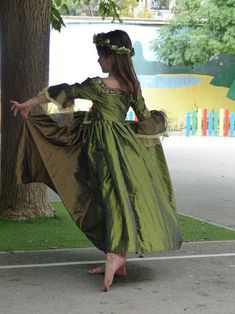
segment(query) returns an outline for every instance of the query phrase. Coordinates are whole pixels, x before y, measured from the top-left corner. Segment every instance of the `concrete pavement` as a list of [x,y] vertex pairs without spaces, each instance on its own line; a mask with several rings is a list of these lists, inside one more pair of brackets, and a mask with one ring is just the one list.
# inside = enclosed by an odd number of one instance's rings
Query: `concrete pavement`
[[207,137],[170,135],[172,136],[163,140],[163,145],[172,179],[174,187],[177,207],[179,212],[188,215],[195,217],[220,225],[235,229],[235,169],[234,165],[235,149],[235,137]]
[[127,264],[127,276],[123,278],[115,278],[112,289],[108,293],[101,291],[103,275],[90,275],[86,272],[95,264],[99,265],[103,261],[104,255],[95,249],[57,250],[22,253],[0,253],[0,278],[1,282],[0,289],[0,314],[7,314],[91,314],[167,314],[171,313],[178,314],[188,313],[193,314],[235,314],[235,241],[183,244],[181,251],[167,252],[142,258],[130,255]]

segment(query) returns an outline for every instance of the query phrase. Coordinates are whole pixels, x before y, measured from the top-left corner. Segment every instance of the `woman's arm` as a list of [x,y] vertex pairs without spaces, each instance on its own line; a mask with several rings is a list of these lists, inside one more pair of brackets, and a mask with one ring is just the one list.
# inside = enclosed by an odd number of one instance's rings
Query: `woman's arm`
[[77,83],[70,85],[65,83],[53,86],[46,88],[39,92],[38,96],[30,99],[25,102],[20,104],[19,102],[15,101],[11,101],[13,115],[16,116],[19,110],[22,118],[28,118],[28,113],[34,105],[46,104],[44,103],[52,102],[57,105],[58,109],[63,109],[74,106],[74,99],[81,98],[91,100],[97,100],[98,96],[100,98],[97,87],[97,83],[92,79],[89,78],[81,83]]
[[15,101],[10,101],[11,105],[11,110],[13,113],[14,118],[17,114],[19,110],[20,113],[22,118],[28,118],[28,114],[34,105],[38,105],[46,103],[48,103],[48,101],[46,97],[43,94],[36,97],[31,98],[26,101],[25,102],[20,104],[19,102]]

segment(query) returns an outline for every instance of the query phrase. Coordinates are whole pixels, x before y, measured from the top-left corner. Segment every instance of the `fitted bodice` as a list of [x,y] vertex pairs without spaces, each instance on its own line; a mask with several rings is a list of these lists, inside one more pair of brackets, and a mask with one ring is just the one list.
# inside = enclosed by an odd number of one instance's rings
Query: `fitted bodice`
[[101,120],[120,121],[124,121],[127,113],[131,105],[132,97],[128,94],[120,89],[112,88],[108,87],[105,83],[101,78],[95,78],[95,80],[102,93],[102,101],[98,100],[94,100],[92,109],[93,115],[93,120]]

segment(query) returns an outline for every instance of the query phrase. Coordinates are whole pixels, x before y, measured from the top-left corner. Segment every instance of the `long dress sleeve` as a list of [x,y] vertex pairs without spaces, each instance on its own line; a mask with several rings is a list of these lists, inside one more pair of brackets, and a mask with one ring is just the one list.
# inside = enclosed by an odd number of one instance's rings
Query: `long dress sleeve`
[[137,100],[132,103],[132,107],[138,119],[138,121],[140,121],[151,117],[151,115],[145,103],[145,101],[142,95],[140,96],[139,96]]
[[155,110],[149,111],[146,106],[144,98],[141,96],[133,103],[132,107],[138,119],[136,130],[137,135],[141,141],[146,147],[150,147],[160,143],[159,136],[167,136],[167,119],[166,115],[163,111],[159,111]]
[[74,105],[74,99],[79,98],[90,100],[96,100],[100,97],[99,96],[97,89],[92,79],[90,78],[87,79],[81,83],[77,83],[70,85],[66,83],[61,84],[49,87],[40,92],[39,95],[44,95],[49,102],[53,102],[59,109],[65,109]]

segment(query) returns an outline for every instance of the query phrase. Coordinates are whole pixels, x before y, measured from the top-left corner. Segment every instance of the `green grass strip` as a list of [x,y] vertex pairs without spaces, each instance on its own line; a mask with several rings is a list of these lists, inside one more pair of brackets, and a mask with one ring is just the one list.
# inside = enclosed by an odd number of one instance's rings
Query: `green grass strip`
[[[52,249],[77,248],[91,247],[92,245],[83,233],[75,225],[60,201],[52,204],[55,207],[57,214],[55,218],[46,218],[42,217],[25,221],[15,221],[0,217],[0,251],[19,251]],[[181,215],[180,216],[181,223],[183,228],[184,240],[185,242],[206,241],[212,241],[235,240],[235,231],[220,227]]]
[[183,231],[184,242],[190,242],[211,241],[218,241],[235,240],[235,231],[214,225],[206,222],[182,215],[180,215],[180,219]]

